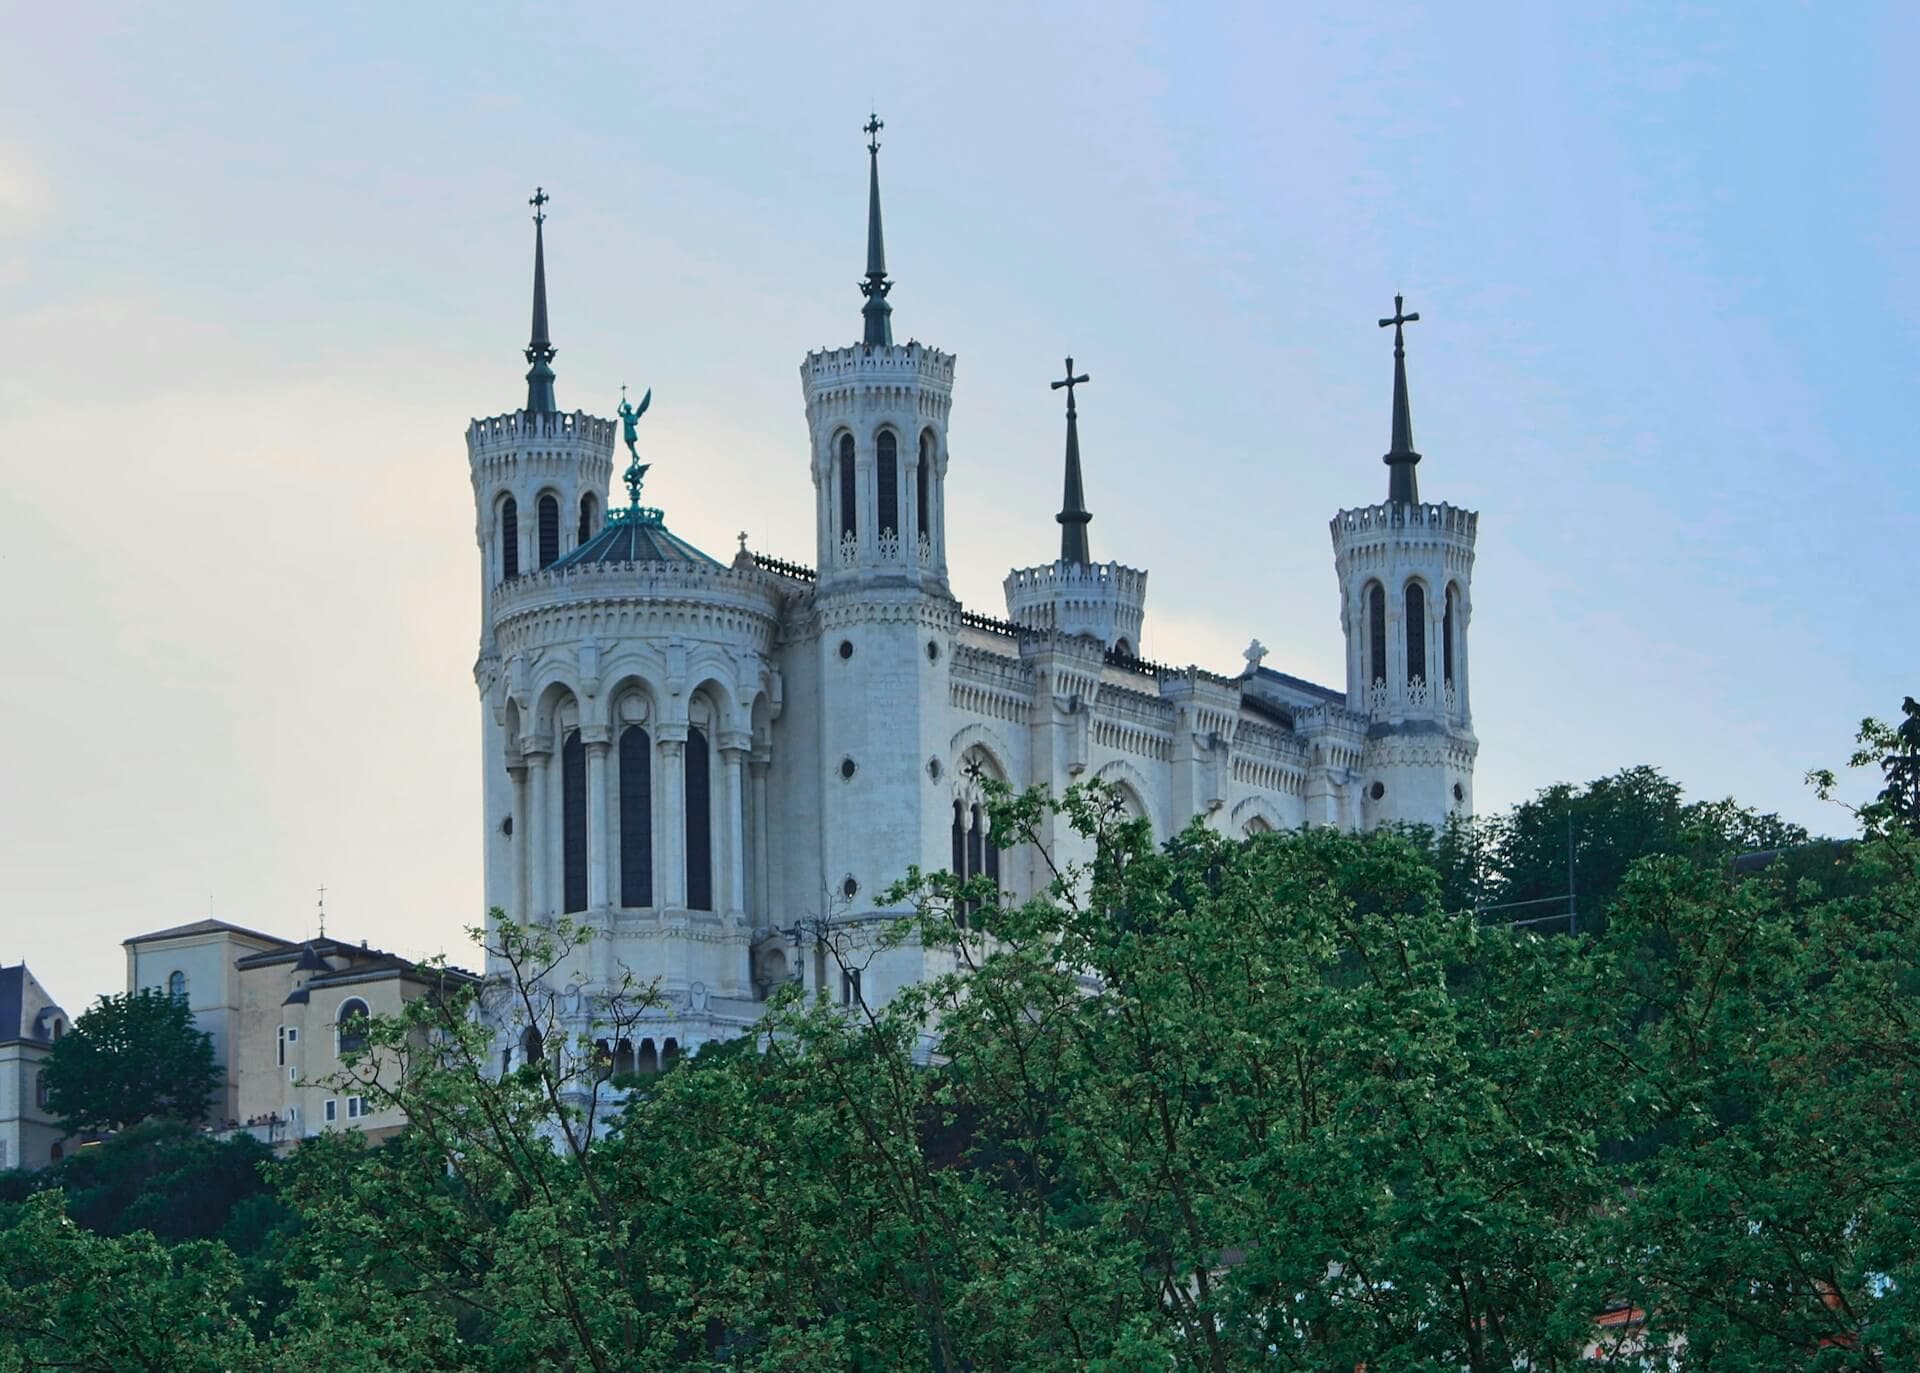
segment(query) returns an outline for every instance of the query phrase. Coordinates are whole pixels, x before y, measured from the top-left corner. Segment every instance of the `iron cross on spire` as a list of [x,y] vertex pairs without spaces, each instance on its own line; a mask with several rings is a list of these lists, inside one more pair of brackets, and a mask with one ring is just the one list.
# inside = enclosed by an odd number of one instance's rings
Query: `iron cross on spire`
[[536,224],[543,224],[545,217],[543,207],[552,198],[544,192],[543,187],[537,187],[535,196],[531,198],[528,203],[534,207],[536,212],[533,218]]
[[1403,328],[1405,323],[1416,322],[1420,319],[1419,313],[1406,314],[1403,310],[1404,296],[1397,293],[1395,297],[1395,315],[1391,318],[1382,319],[1378,321],[1380,327],[1394,326],[1396,330],[1395,343],[1396,356],[1404,352]]
[[863,127],[863,131],[870,137],[868,146],[870,154],[877,154],[879,147],[877,135],[884,127],[884,123],[878,119],[877,113],[871,112],[869,120]]
[[1070,415],[1076,413],[1073,387],[1077,385],[1090,383],[1090,376],[1086,374],[1075,375],[1073,359],[1069,356],[1065,360],[1066,378],[1050,383],[1050,389],[1058,390],[1064,387],[1068,390],[1068,411]]

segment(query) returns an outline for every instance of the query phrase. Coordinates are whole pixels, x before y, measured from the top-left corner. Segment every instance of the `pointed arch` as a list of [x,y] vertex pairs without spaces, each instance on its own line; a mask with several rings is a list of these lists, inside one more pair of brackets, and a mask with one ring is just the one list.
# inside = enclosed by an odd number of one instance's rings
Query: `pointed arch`
[[857,537],[857,475],[854,438],[850,433],[843,433],[838,440],[838,454],[836,460],[836,471],[839,500],[839,533],[841,538]]
[[559,559],[560,554],[559,533],[560,510],[558,497],[553,492],[545,492],[539,497],[537,508],[537,566],[543,569]]
[[584,912],[588,907],[587,772],[585,749],[580,731],[576,728],[566,731],[561,750],[563,911],[568,913]]
[[619,847],[620,855],[620,905],[629,908],[645,908],[653,905],[652,842],[652,741],[644,722],[626,724],[620,731],[618,749]]
[[717,702],[703,689],[690,704],[687,735],[683,750],[683,809],[686,905],[689,910],[712,911],[714,907],[713,784],[713,737],[721,722]]
[[509,493],[500,501],[498,515],[498,549],[500,576],[501,581],[516,579],[520,574],[519,539],[517,501]]
[[581,496],[579,504],[579,514],[577,538],[577,544],[584,544],[590,540],[597,531],[598,517],[598,502],[593,493],[589,492]]
[[919,439],[916,478],[916,530],[931,541],[931,492],[934,478],[936,439],[932,427],[922,429]]
[[1426,589],[1419,580],[1409,580],[1404,587],[1404,617],[1406,677],[1408,682],[1425,681],[1427,674],[1426,652],[1427,637]]
[[1442,633],[1443,680],[1448,687],[1454,685],[1456,672],[1456,638],[1458,622],[1457,613],[1459,598],[1459,584],[1451,581],[1446,586]]
[[1377,581],[1369,581],[1363,593],[1365,604],[1367,644],[1366,678],[1368,685],[1387,681],[1386,603],[1383,585]]
[[876,457],[877,525],[880,535],[894,534],[897,538],[899,530],[899,483],[898,436],[891,428],[880,430],[876,436]]

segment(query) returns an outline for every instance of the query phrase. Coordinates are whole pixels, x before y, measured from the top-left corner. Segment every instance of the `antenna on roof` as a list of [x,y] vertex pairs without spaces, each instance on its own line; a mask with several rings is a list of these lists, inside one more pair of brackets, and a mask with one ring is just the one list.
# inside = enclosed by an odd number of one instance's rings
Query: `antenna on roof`
[[318,900],[317,905],[319,938],[325,939],[325,911],[324,900],[327,888],[323,882],[318,888]]

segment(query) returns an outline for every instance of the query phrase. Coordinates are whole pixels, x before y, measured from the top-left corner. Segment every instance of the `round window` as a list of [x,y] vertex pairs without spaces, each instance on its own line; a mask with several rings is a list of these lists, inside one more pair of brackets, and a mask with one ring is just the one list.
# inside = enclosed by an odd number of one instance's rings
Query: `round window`
[[1376,781],[1372,785],[1369,791],[1370,798],[1377,801],[1383,798],[1387,790],[1382,782]]
[[842,760],[839,771],[843,780],[850,780],[857,774],[857,764],[850,756]]
[[849,875],[843,879],[842,890],[843,895],[848,901],[857,896],[860,889],[857,881],[853,876]]
[[926,646],[926,652],[929,662],[937,662],[940,655],[939,647],[936,641],[929,640]]
[[943,769],[940,761],[936,756],[928,759],[927,770],[930,779],[936,782],[940,779]]
[[840,643],[838,649],[839,656],[843,660],[849,660],[854,654],[854,646],[850,640],[843,639]]

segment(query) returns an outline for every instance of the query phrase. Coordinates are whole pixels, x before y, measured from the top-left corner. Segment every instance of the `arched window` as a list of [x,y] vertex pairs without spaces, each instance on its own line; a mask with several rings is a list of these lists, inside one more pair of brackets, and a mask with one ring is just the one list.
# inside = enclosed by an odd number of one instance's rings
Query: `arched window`
[[49,1087],[44,1072],[35,1072],[34,1100],[36,1108],[42,1111],[49,1109]]
[[[963,879],[969,875],[967,869],[967,811],[964,802],[955,799],[953,806],[952,835],[952,871],[956,877]],[[968,906],[962,902],[954,913],[956,921],[963,929],[968,923]]]
[[1368,647],[1367,678],[1370,683],[1385,682],[1387,669],[1384,589],[1377,581],[1369,585],[1367,592],[1367,621]]
[[1408,582],[1405,591],[1406,674],[1408,681],[1424,681],[1426,676],[1426,614],[1424,589],[1418,582]]
[[186,1001],[188,994],[188,987],[187,978],[184,972],[176,970],[169,975],[167,982],[167,993],[173,1000]]
[[686,839],[686,877],[687,905],[690,910],[713,910],[711,789],[709,741],[704,729],[694,727],[689,729],[684,751],[684,808]]
[[593,1074],[595,1082],[603,1082],[613,1075],[614,1067],[613,1049],[608,1040],[602,1038],[594,1040],[593,1057]]
[[981,806],[976,804],[971,807],[969,815],[970,821],[967,838],[967,877],[971,878],[980,874],[984,867],[984,852],[985,820]]
[[521,1046],[524,1064],[533,1065],[540,1063],[544,1056],[544,1046],[543,1039],[537,1028],[530,1026],[524,1031],[521,1041]]
[[614,1073],[617,1077],[631,1075],[635,1070],[635,1056],[631,1040],[626,1038],[620,1038],[616,1044],[614,1056]]
[[653,904],[651,837],[651,740],[646,728],[631,725],[622,732],[619,751],[619,781],[621,885],[621,906],[632,908],[649,907]]
[[636,1064],[636,1072],[643,1074],[652,1074],[657,1072],[659,1068],[658,1053],[654,1042],[650,1037],[642,1040]]
[[839,446],[838,471],[840,515],[840,533],[842,538],[857,534],[857,484],[854,441],[852,435],[842,435]]
[[511,580],[520,574],[519,557],[517,502],[509,495],[502,503],[500,513],[500,548],[502,580]]
[[1450,686],[1455,681],[1455,658],[1456,606],[1458,598],[1458,586],[1451,583],[1447,587],[1444,611],[1442,641],[1444,682]]
[[930,499],[933,477],[933,465],[934,436],[932,430],[924,430],[920,437],[916,489],[917,530],[931,539]]
[[983,850],[983,870],[998,889],[1000,880],[1000,849],[992,839],[990,817],[983,809],[978,814],[981,827]]
[[579,732],[575,730],[566,733],[561,753],[563,892],[563,910],[568,913],[586,911],[588,903],[587,798],[585,751]]
[[543,569],[559,559],[559,507],[557,497],[549,493],[541,496],[538,505],[538,566]]
[[660,1055],[660,1066],[662,1071],[680,1058],[680,1047],[676,1039],[668,1036],[663,1042]]
[[899,504],[897,437],[891,430],[881,431],[877,438],[877,469],[878,527],[881,534],[898,534]]
[[579,512],[578,543],[584,544],[594,536],[597,513],[597,503],[592,493],[581,496]]
[[367,1003],[357,998],[349,998],[341,1003],[336,1014],[337,1053],[341,1055],[363,1052],[368,1044],[370,1012]]

